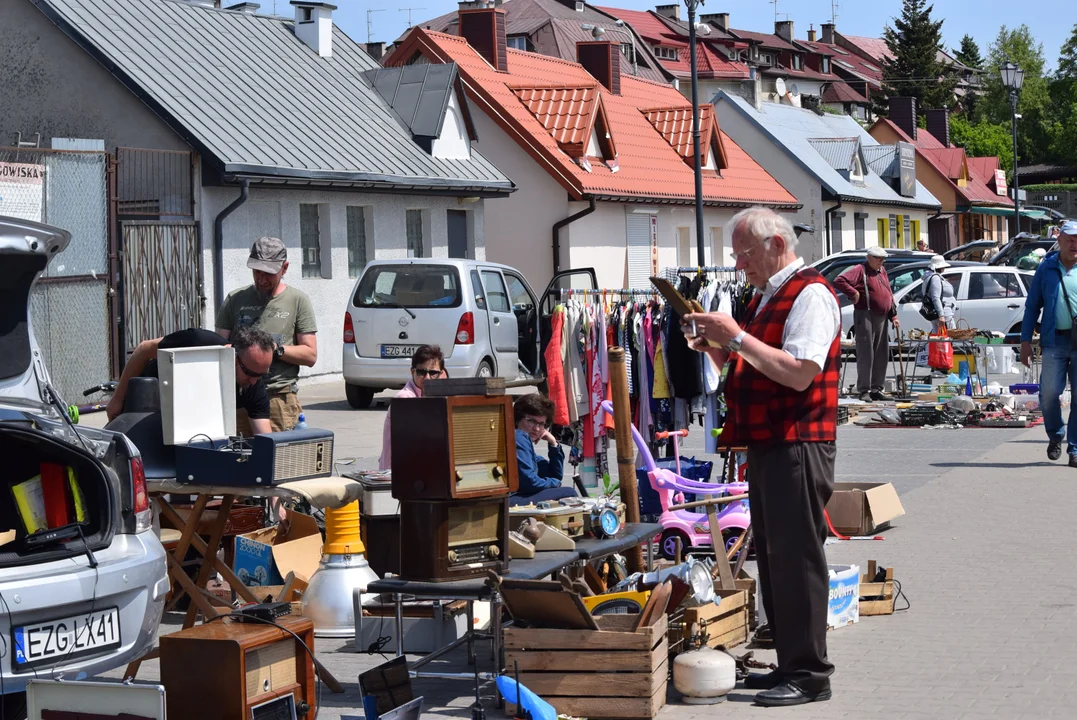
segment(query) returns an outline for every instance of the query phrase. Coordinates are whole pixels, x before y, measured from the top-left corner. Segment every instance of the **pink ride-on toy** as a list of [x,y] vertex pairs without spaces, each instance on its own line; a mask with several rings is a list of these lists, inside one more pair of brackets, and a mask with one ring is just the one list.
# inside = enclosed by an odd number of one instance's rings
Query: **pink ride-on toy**
[[[708,548],[712,545],[707,514],[685,510],[670,511],[670,506],[684,501],[684,493],[719,496],[747,493],[747,482],[721,483],[709,483],[687,479],[672,471],[658,467],[644,439],[633,424],[632,436],[643,459],[650,483],[658,495],[662,510],[659,521],[663,528],[659,544],[660,554],[667,559],[674,559],[676,555],[676,539],[680,539],[683,554]],[[741,535],[750,525],[750,515],[748,501],[728,503],[718,513],[718,520],[726,550],[731,549]],[[680,436],[687,436],[687,430],[669,434],[674,438],[676,456],[679,468],[679,447],[676,440]],[[613,409],[611,401],[602,401],[601,409],[612,417]]]

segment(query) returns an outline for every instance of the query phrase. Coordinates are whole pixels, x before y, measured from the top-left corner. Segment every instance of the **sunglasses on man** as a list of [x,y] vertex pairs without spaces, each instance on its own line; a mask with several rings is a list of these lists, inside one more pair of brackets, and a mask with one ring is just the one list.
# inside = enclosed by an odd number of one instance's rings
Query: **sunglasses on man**
[[425,378],[436,378],[440,376],[443,371],[439,369],[434,369],[414,368],[413,371],[418,377]]
[[246,367],[242,361],[237,355],[236,361],[242,371],[242,372],[253,379],[260,379],[267,375],[269,371],[261,373],[253,371]]

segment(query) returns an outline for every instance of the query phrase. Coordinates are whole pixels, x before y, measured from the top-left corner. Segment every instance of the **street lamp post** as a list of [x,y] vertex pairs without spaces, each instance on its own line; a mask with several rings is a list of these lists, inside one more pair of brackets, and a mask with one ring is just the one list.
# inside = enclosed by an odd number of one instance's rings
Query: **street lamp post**
[[697,265],[701,267],[705,265],[703,207],[700,115],[698,97],[698,80],[696,46],[696,11],[698,6],[703,4],[703,0],[685,0],[688,13],[689,45],[691,76],[691,95],[693,119],[693,131],[695,191],[696,236],[697,242]]
[[1014,168],[1012,188],[1014,193],[1015,235],[1020,233],[1020,214],[1017,127],[1016,128],[1018,95],[1023,83],[1024,70],[1017,65],[1007,60],[1000,68],[1001,79],[1004,85],[1009,91],[1009,96],[1011,107],[1011,116]]

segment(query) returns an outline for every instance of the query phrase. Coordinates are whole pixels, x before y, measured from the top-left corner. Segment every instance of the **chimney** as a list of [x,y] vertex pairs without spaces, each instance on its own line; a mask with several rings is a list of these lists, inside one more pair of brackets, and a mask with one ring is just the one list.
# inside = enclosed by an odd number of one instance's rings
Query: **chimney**
[[835,25],[832,23],[825,23],[820,25],[822,33],[821,40],[822,42],[830,44],[835,44]]
[[495,7],[458,10],[459,35],[497,71],[507,72],[507,63],[505,11]]
[[926,130],[946,147],[950,147],[949,122],[949,109],[929,109],[926,113]]
[[793,38],[793,21],[789,20],[783,21],[775,21],[775,35],[792,44]]
[[618,45],[612,42],[603,40],[583,41],[577,43],[577,62],[593,77],[614,95],[620,95],[620,61],[621,55]]
[[377,61],[380,61],[384,54],[384,42],[380,41],[365,42],[365,48],[368,55],[373,59]]
[[713,13],[700,15],[699,20],[701,22],[708,23],[723,30],[728,30],[729,13]]
[[680,20],[680,3],[673,3],[675,4],[657,5],[654,11],[659,15],[676,21]]
[[333,28],[332,13],[337,7],[329,3],[312,0],[291,0],[290,4],[295,7],[295,35],[321,57],[326,58],[332,56],[332,46]]
[[917,126],[916,99],[911,97],[890,97],[888,118],[914,140],[917,140]]
[[261,7],[259,4],[251,2],[242,2],[226,8],[227,10],[245,13],[248,14],[257,14],[257,12]]
[[817,34],[815,30],[813,24],[809,29],[807,36],[809,42],[817,42]]

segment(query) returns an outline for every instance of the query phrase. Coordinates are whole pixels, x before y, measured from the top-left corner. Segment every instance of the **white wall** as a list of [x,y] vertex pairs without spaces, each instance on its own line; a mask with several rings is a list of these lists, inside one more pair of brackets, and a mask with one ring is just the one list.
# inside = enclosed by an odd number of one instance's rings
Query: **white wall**
[[[909,238],[905,249],[915,249],[916,239],[928,240],[928,219],[934,212],[900,207],[844,203],[839,210],[846,213],[842,220],[841,249],[845,250],[855,248],[855,213],[866,213],[864,248],[881,244],[878,231],[878,219],[885,219],[889,229],[889,215],[901,215],[910,219]],[[920,221],[920,233],[919,238],[913,236],[911,221]],[[825,240],[825,236],[820,225],[816,232]],[[827,208],[836,207],[836,203],[827,203]],[[838,245],[833,245],[836,252]]]
[[[552,228],[554,224],[587,205],[581,204],[570,211],[567,191],[557,182],[525,151],[479,108],[472,103],[470,107],[478,138],[474,148],[491,162],[518,187],[510,196],[487,201],[484,211],[487,260],[512,265],[523,272],[532,288],[539,292],[547,285],[553,274],[553,251]],[[563,252],[561,261],[563,269],[569,267]],[[567,229],[561,232],[563,246]]]
[[822,194],[820,182],[800,166],[780,147],[760,131],[755,124],[727,102],[723,101],[716,104],[720,127],[761,166],[766,170],[795,197],[802,207],[796,214],[787,215],[793,223],[808,223],[817,229],[814,235],[801,235],[797,253],[809,264],[825,256],[825,239]]
[[[405,219],[406,209],[424,209],[424,244],[427,256],[448,257],[447,210],[463,210],[468,213],[469,257],[485,260],[483,201],[461,204],[453,197],[305,190],[252,188],[249,199],[224,221],[223,262],[224,294],[252,283],[252,276],[246,262],[252,242],[263,235],[281,237],[288,249],[290,266],[284,281],[310,295],[317,317],[319,348],[317,365],[300,370],[303,376],[341,372],[343,316],[356,279],[349,276],[347,240],[346,207],[352,204],[372,208],[367,237],[368,259],[391,259],[407,257]],[[213,230],[215,216],[238,196],[238,187],[208,187],[201,190],[201,217],[204,253],[205,327],[212,327],[215,316]],[[300,248],[299,208],[300,203],[323,204],[328,207],[328,219],[322,215],[322,228],[328,227],[328,237],[322,235],[323,278],[303,278]]]

